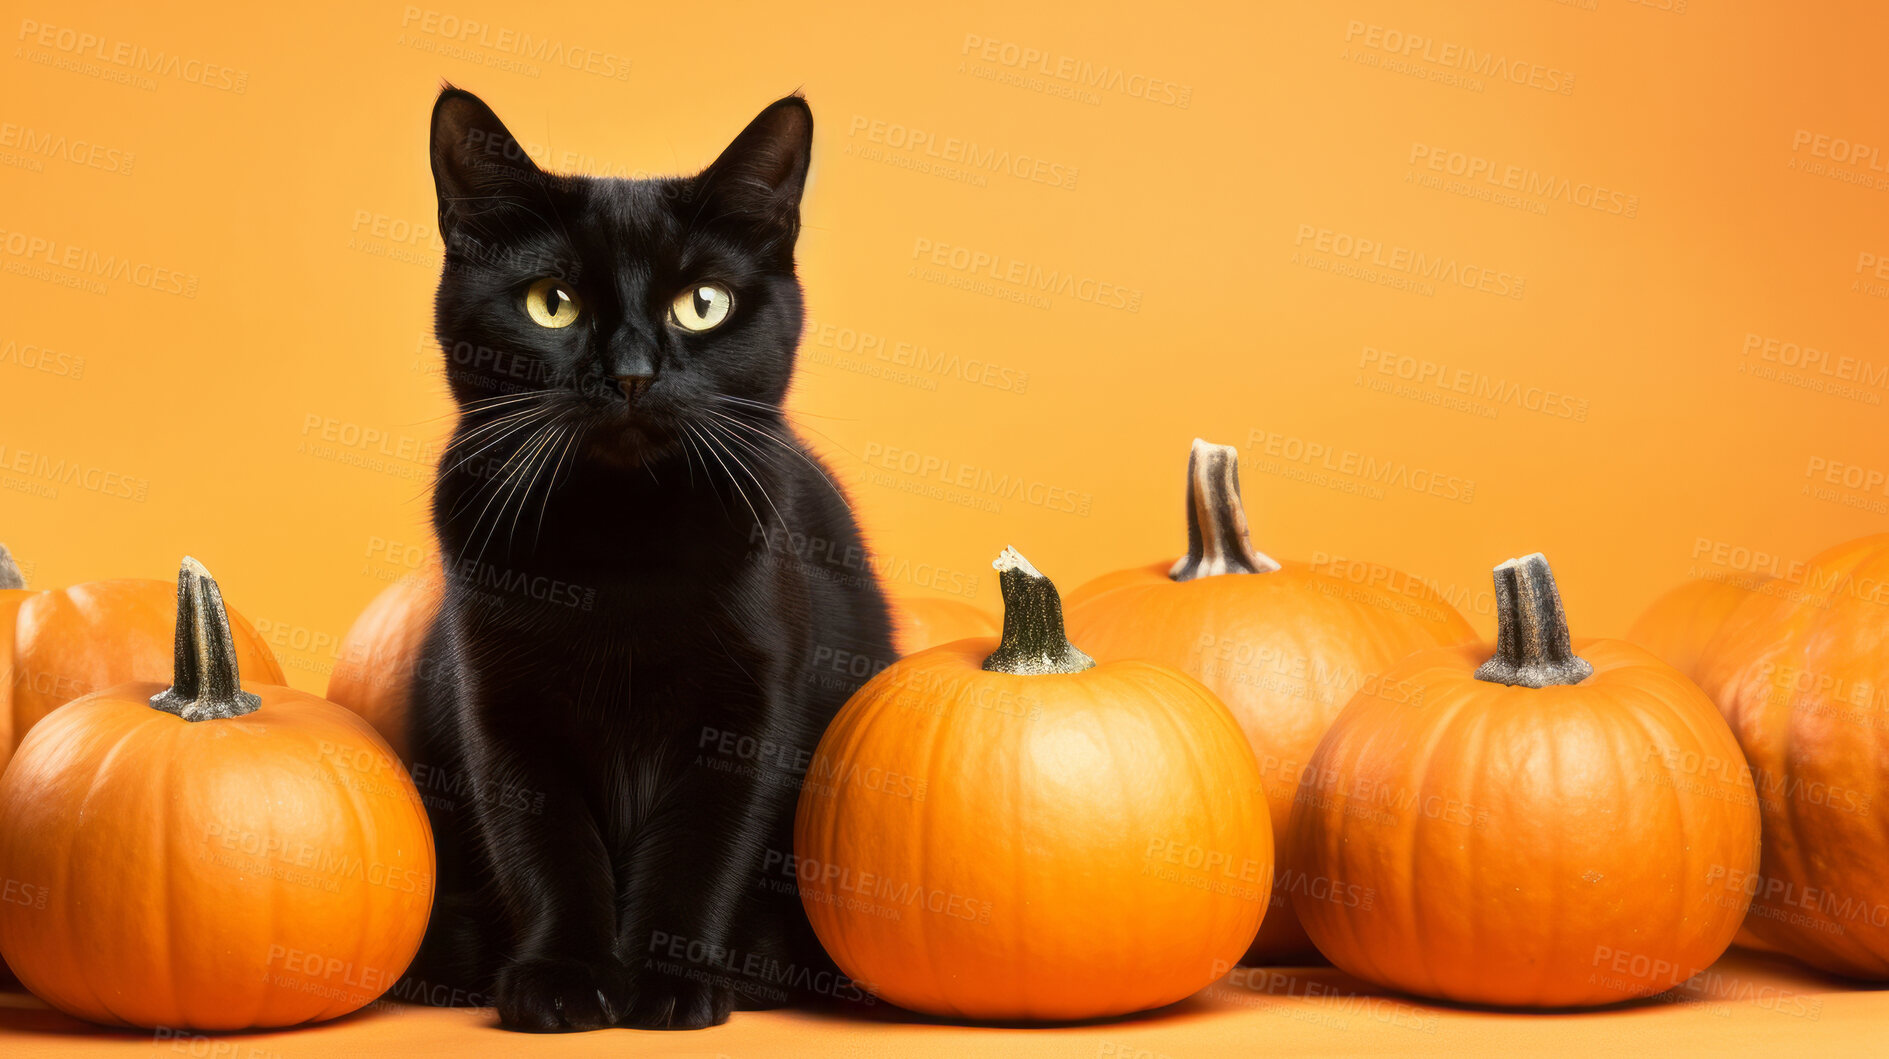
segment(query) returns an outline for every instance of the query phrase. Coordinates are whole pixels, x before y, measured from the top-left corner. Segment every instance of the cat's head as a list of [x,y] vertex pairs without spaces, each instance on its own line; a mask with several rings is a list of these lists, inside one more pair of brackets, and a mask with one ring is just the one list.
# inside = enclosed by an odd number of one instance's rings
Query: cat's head
[[728,430],[719,416],[751,417],[779,407],[789,385],[804,310],[792,256],[811,148],[812,114],[804,99],[790,95],[764,109],[709,167],[693,177],[640,180],[561,175],[541,171],[490,108],[469,92],[447,87],[432,111],[431,157],[446,255],[436,303],[436,334],[445,353],[447,378],[462,412],[462,427],[487,428],[498,452],[557,436],[595,456],[629,465],[653,463],[679,453],[691,439]]

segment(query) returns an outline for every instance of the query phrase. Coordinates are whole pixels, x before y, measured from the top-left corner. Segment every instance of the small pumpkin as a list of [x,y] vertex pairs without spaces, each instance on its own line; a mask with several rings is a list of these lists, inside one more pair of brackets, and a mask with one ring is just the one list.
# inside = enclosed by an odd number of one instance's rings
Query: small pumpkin
[[1175,1003],[1228,971],[1251,940],[1271,893],[1272,841],[1257,770],[1237,724],[1210,690],[1180,673],[1143,661],[1096,663],[1066,640],[1056,587],[1011,548],[997,562],[1006,612],[1002,639],[962,640],[905,657],[878,674],[848,701],[822,738],[806,775],[795,825],[796,871],[804,907],[822,943],[842,970],[894,1004],[920,1012],[987,1020],[1073,1020],[1120,1014]]
[[1889,981],[1889,751],[1889,533],[1840,544],[1811,559],[1795,592],[1751,595],[1727,618],[1698,663],[1700,685],[1712,696],[1735,734],[1756,781],[1764,828],[1762,868],[1725,883],[1753,896],[1746,929],[1762,941],[1822,970],[1857,978]]
[[1340,570],[1272,558],[1253,549],[1240,496],[1236,449],[1196,439],[1189,457],[1187,499],[1188,553],[1179,560],[1104,575],[1070,595],[1070,635],[1103,661],[1141,657],[1188,673],[1215,691],[1237,718],[1261,766],[1278,854],[1272,905],[1244,962],[1260,964],[1299,962],[1318,956],[1286,900],[1286,893],[1318,885],[1291,862],[1286,839],[1300,774],[1329,724],[1355,692],[1372,687],[1386,669],[1412,651],[1474,639],[1472,628],[1446,600],[1411,577],[1380,568],[1359,584]]
[[895,648],[901,657],[929,648],[962,639],[995,636],[1002,628],[996,617],[983,608],[962,600],[939,597],[896,597],[889,601],[893,619]]
[[0,871],[16,898],[0,903],[0,950],[23,984],[51,1006],[83,1019],[112,1025],[227,1030],[286,1026],[336,1017],[363,1006],[394,984],[418,949],[433,895],[433,842],[417,792],[391,752],[364,721],[342,708],[288,687],[240,684],[236,647],[217,585],[198,563],[186,558],[177,587],[174,684],[132,681],[67,703],[34,726],[0,780]]
[[1538,1008],[1597,1006],[1660,993],[1712,964],[1731,943],[1748,900],[1725,880],[1747,876],[1758,864],[1759,816],[1755,793],[1728,728],[1696,685],[1644,649],[1619,639],[1573,642],[1547,560],[1538,553],[1496,567],[1497,645],[1440,648],[1410,656],[1346,706],[1316,750],[1293,810],[1296,863],[1327,884],[1325,894],[1293,893],[1294,907],[1311,937],[1335,965],[1358,978],[1411,993],[1467,1003]]
[[1656,599],[1633,623],[1625,638],[1646,648],[1683,673],[1696,678],[1699,660],[1728,617],[1754,593],[1763,591],[1772,579],[1761,578],[1750,582],[1712,579],[1698,579],[1684,583]]
[[[35,723],[61,705],[90,692],[132,680],[162,680],[168,677],[175,631],[175,587],[166,581],[142,579],[102,580],[49,591],[28,591],[9,555],[0,561],[0,768]],[[284,683],[283,673],[265,640],[238,614],[232,622],[239,663],[261,682]]]
[[420,671],[422,650],[443,598],[444,574],[436,564],[427,564],[422,570],[389,586],[372,599],[347,632],[325,694],[329,701],[345,706],[370,722],[403,761],[410,757],[408,722],[412,683]]

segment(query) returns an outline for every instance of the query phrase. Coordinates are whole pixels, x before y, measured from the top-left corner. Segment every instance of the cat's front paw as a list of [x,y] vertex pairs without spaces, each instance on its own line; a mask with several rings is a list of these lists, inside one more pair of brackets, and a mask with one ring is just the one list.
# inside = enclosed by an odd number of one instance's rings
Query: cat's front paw
[[735,994],[731,989],[691,978],[666,975],[647,976],[639,983],[628,1013],[622,1020],[621,1025],[642,1029],[663,1030],[692,1030],[718,1025],[727,1020],[735,1004]]
[[531,959],[512,964],[500,971],[494,989],[494,999],[502,1027],[531,1032],[566,1032],[592,1030],[616,1025],[631,1006],[632,985],[629,970],[616,960],[594,962],[564,959]]

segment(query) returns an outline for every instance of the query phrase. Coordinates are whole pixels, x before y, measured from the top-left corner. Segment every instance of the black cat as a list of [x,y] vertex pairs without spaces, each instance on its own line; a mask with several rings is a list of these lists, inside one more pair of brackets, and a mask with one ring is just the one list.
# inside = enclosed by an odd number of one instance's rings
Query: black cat
[[441,866],[434,916],[404,995],[496,1005],[502,1025],[541,1032],[602,1027],[695,1028],[721,1023],[734,1006],[778,1006],[801,994],[860,995],[820,954],[792,888],[791,823],[802,772],[825,725],[860,681],[850,659],[892,659],[886,605],[864,562],[819,557],[865,555],[845,498],[791,432],[782,412],[804,314],[793,254],[811,145],[812,112],[797,95],[769,105],[703,173],[688,179],[617,180],[542,173],[479,98],[448,86],[433,108],[431,154],[446,252],[435,320],[460,418],[440,465],[432,512],[448,585],[413,685],[413,771],[435,828]]

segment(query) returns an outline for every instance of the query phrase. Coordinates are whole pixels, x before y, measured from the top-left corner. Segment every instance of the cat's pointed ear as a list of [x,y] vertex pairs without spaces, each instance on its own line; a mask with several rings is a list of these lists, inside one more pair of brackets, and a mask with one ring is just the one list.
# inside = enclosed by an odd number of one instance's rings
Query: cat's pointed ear
[[450,235],[469,219],[494,212],[493,207],[519,205],[541,186],[543,175],[520,144],[488,106],[472,93],[447,85],[436,102],[431,118],[431,162],[438,198],[441,235]]
[[796,94],[780,99],[763,110],[700,176],[698,188],[714,203],[719,215],[738,214],[791,235],[798,230],[798,210],[810,163],[813,126],[812,112],[805,99]]

